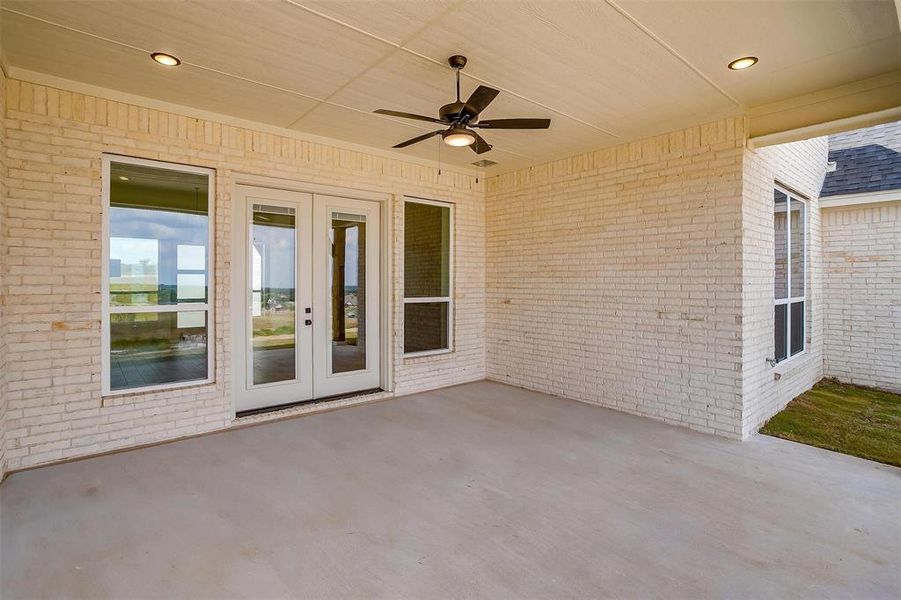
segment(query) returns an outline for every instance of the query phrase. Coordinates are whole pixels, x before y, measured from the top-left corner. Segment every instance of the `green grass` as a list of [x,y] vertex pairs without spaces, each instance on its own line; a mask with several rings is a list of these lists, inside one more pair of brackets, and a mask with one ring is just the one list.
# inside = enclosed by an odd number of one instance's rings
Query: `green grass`
[[810,390],[792,400],[785,409],[770,419],[760,431],[765,434],[901,467],[901,395],[877,389],[845,384],[833,379],[823,379]]

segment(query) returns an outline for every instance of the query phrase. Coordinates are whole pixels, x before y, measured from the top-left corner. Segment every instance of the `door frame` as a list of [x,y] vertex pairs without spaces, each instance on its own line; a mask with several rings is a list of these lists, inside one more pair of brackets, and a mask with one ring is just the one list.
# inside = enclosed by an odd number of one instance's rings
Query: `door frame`
[[[238,186],[252,186],[280,190],[332,196],[354,200],[365,200],[380,203],[380,261],[379,268],[382,275],[379,292],[380,316],[379,339],[380,365],[380,388],[388,393],[394,391],[394,305],[392,300],[395,296],[394,273],[394,254],[393,233],[394,210],[398,195],[387,192],[350,188],[265,176],[242,173],[233,173],[229,184],[232,221],[228,244],[231,254],[229,279],[231,287],[228,293],[230,303],[229,310],[220,312],[224,318],[233,318],[237,307],[242,307],[244,300],[244,287],[235,283],[243,280],[243,271],[237,273],[240,261],[236,260],[245,250],[233,230],[236,225],[235,219],[244,216],[241,198],[236,192]],[[229,383],[232,419],[236,417],[237,379],[234,375],[236,368],[245,368],[238,355],[234,350],[235,340],[231,338],[229,348],[232,373]]]

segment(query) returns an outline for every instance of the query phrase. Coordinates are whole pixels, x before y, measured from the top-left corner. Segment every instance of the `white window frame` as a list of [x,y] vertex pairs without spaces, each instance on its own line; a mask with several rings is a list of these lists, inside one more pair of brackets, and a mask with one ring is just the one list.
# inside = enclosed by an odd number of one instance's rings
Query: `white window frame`
[[[454,352],[454,325],[455,321],[454,316],[455,264],[455,205],[451,203],[409,196],[405,196],[403,206],[405,212],[407,203],[431,205],[449,209],[449,283],[447,296],[407,298],[404,294],[403,303],[405,308],[407,304],[422,303],[447,302],[448,306],[448,334],[447,347],[438,349],[413,352],[404,352],[404,358],[411,358],[444,354]],[[406,249],[404,245],[404,258],[406,261]]]
[[[102,299],[101,342],[102,396],[117,396],[211,384],[215,382],[215,244],[215,169],[112,154],[102,154],[102,252],[101,295]],[[109,301],[110,211],[110,169],[112,163],[137,165],[197,174],[207,175],[209,180],[208,193],[207,289],[207,302],[166,305],[134,306],[111,306]],[[111,335],[110,314],[180,312],[200,312],[206,312],[207,332],[207,377],[202,379],[123,389],[111,390],[110,377],[111,366],[110,361]]]
[[[787,197],[786,212],[786,298],[775,298],[775,254],[774,258],[774,303],[773,316],[775,325],[775,306],[786,305],[785,359],[778,360],[775,351],[775,337],[773,341],[774,345],[773,367],[782,366],[790,360],[804,354],[807,350],[806,340],[808,332],[807,322],[808,306],[806,295],[808,280],[808,257],[807,253],[809,233],[808,228],[808,199],[776,183],[773,190],[783,193]],[[801,296],[792,296],[792,261],[791,250],[792,246],[791,227],[791,207],[792,201],[799,201],[802,206],[802,219],[803,241],[801,249],[803,287]],[[803,313],[802,318],[804,324],[800,350],[792,355],[791,351],[792,332],[791,305],[797,302],[803,302]]]

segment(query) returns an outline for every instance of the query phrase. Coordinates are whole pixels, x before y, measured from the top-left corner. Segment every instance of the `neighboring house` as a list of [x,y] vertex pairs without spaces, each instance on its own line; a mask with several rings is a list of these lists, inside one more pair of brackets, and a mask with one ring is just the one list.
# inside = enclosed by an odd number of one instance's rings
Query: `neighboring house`
[[820,207],[822,212],[825,282],[824,373],[844,381],[897,391],[901,389],[901,121],[829,136],[829,169],[821,192]]

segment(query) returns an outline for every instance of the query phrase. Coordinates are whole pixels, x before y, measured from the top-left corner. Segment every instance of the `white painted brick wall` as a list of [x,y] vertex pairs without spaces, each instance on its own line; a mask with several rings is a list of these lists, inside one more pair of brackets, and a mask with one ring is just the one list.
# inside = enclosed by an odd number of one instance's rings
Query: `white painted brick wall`
[[[823,182],[828,151],[826,137],[806,141],[745,151],[743,159],[742,266],[744,285],[742,295],[742,392],[743,402],[742,437],[751,435],[794,397],[809,388],[823,376],[823,338],[822,333],[823,311],[822,242],[818,196]],[[773,368],[765,360],[774,356],[774,273],[773,184],[775,180],[807,198],[808,267],[807,272],[807,352]]]
[[[393,193],[394,333],[396,392],[405,393],[484,378],[484,191],[473,175],[423,165],[168,112],[9,79],[6,90],[7,196],[3,225],[8,230],[6,267],[7,383],[5,391],[7,468],[13,469],[224,428],[231,424],[230,371],[231,340],[229,293],[231,218],[231,189],[235,172]],[[100,394],[101,152],[109,152],[216,168],[216,384],[103,399]],[[403,194],[454,202],[456,206],[456,351],[450,355],[411,359],[401,357],[403,251]]]
[[741,244],[743,121],[727,119],[502,175],[489,180],[486,201],[488,378],[605,406],[737,439],[741,434]]
[[[733,438],[747,436],[767,417],[822,373],[821,268],[816,258],[809,269],[812,299],[809,355],[777,383],[764,360],[772,351],[772,183],[775,178],[815,199],[825,164],[825,142],[816,140],[781,149],[747,150],[743,120],[727,119],[490,178],[485,188],[470,175],[421,165],[92,96],[11,80],[7,82],[6,157],[8,192],[0,228],[5,232],[6,360],[6,460],[12,469],[220,429],[231,425],[229,293],[232,183],[236,172],[390,192],[395,198],[390,215],[393,225],[395,389],[401,394],[485,377],[594,403]],[[216,266],[216,384],[189,389],[100,398],[100,154],[111,152],[217,168]],[[456,203],[455,353],[430,357],[402,358],[403,194]],[[810,243],[820,244],[819,213],[813,201],[810,212]]]
[[847,382],[901,392],[901,202],[823,208],[823,226],[825,322],[824,336],[825,374]]
[[7,77],[0,66],[0,480],[6,471],[6,463],[5,446],[7,425],[6,414],[7,401],[6,394],[6,375],[7,371],[6,358],[6,317],[4,307],[5,302],[6,268],[6,261],[2,259],[2,249],[6,247],[6,221],[4,208],[6,201],[6,127],[5,123],[6,107],[6,91]]

